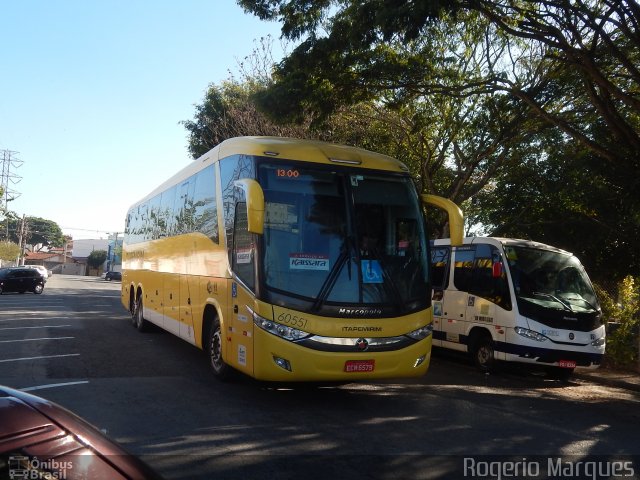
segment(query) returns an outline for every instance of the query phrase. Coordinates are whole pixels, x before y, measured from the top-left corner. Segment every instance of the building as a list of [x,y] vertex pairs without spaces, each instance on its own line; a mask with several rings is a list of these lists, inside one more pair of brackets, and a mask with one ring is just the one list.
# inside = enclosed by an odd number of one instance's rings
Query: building
[[103,267],[93,274],[99,274],[102,270],[106,270],[107,266],[111,266],[115,269],[120,270],[121,261],[119,254],[121,248],[122,238],[116,242],[112,239],[86,239],[69,241],[64,248],[52,248],[45,252],[26,252],[24,259],[25,265],[41,265],[56,274],[88,275],[90,270],[87,264],[87,259],[91,253],[96,250],[105,250],[108,254],[107,261]]

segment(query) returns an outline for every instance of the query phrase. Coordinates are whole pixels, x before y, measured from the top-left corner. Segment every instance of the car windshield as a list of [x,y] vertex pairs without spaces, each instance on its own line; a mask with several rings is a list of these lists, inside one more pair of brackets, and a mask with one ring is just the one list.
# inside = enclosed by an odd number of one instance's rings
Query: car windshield
[[545,307],[575,312],[593,312],[599,309],[596,296],[590,281],[582,265],[575,256],[545,249],[514,246],[506,246],[505,250],[516,295],[518,297]]
[[258,170],[265,197],[265,226],[263,238],[263,264],[266,286],[269,291],[309,300],[316,310],[325,304],[344,304],[392,306],[396,312],[404,311],[410,302],[424,303],[428,297],[427,254],[422,214],[414,188],[409,177],[324,169],[293,164],[263,163]]

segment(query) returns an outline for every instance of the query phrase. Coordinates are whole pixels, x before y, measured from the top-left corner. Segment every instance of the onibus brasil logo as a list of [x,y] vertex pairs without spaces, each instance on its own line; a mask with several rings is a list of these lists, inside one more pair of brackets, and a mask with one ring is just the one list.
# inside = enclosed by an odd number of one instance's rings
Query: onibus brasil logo
[[65,480],[67,477],[67,471],[73,469],[73,462],[69,461],[58,461],[54,459],[41,460],[36,457],[30,457],[22,455],[10,455],[8,461],[8,471],[10,480],[26,480],[30,479]]

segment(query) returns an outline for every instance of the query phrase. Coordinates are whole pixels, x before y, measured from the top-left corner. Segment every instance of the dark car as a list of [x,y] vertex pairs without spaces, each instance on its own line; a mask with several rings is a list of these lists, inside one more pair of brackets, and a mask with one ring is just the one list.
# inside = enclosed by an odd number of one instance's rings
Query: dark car
[[121,272],[115,271],[107,271],[105,275],[105,280],[110,280],[108,281],[115,280],[122,280],[122,277]]
[[72,479],[161,479],[160,475],[140,459],[130,454],[91,425],[71,412],[56,404],[39,397],[5,387],[0,385],[0,478],[23,479],[39,478]]
[[0,268],[0,294],[7,292],[15,292],[24,293],[28,291],[38,294],[42,293],[46,280],[37,269],[22,267]]

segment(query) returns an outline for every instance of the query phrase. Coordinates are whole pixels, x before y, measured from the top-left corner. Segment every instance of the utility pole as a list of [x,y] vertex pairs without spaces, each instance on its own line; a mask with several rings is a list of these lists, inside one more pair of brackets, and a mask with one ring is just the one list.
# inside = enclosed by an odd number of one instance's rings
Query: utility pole
[[26,240],[28,235],[28,225],[26,221],[25,215],[23,214],[21,223],[19,236],[19,240],[18,244],[20,248],[20,252],[17,261],[17,265],[19,266],[24,264],[24,252],[26,244]]
[[20,196],[21,194],[9,187],[11,185],[15,185],[23,178],[14,173],[16,168],[20,167],[23,163],[23,161],[18,159],[17,156],[18,152],[7,150],[0,150],[0,187],[4,193],[3,204],[0,201],[0,212],[4,212],[6,219],[6,240],[9,240],[8,202],[14,200]]

